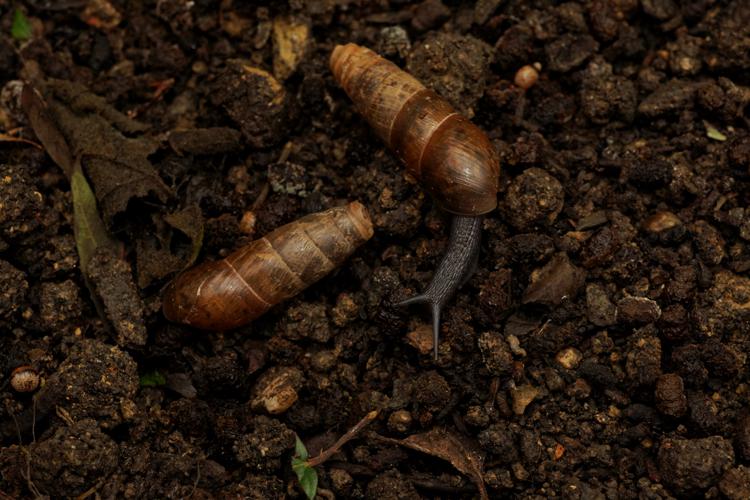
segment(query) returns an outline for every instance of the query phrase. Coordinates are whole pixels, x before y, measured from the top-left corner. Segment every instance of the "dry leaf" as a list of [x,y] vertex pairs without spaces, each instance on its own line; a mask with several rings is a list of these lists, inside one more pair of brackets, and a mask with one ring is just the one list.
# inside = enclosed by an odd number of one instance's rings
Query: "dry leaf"
[[484,456],[475,444],[467,438],[441,428],[437,428],[425,433],[412,435],[404,439],[400,440],[378,436],[378,439],[405,447],[440,458],[449,462],[458,470],[472,479],[479,490],[482,500],[489,499],[483,478]]
[[148,158],[158,148],[158,143],[146,137],[129,138],[122,134],[144,131],[145,125],[130,119],[107,104],[102,98],[91,93],[84,87],[76,83],[50,79],[43,87],[49,115],[70,146],[71,153],[76,157],[80,156],[84,171],[94,190],[105,223],[110,226],[115,215],[125,210],[131,199],[147,197],[151,193],[164,202],[171,194],[170,189],[164,184]]
[[63,171],[70,181],[73,173],[73,158],[66,140],[50,115],[44,100],[32,86],[25,84],[22,93],[22,106],[36,135],[44,147],[47,153]]
[[[155,231],[144,234],[136,240],[136,255],[138,282],[139,287],[145,288],[155,281],[182,270],[193,264],[199,255],[203,240],[204,223],[201,211],[197,205],[192,204],[179,211],[164,215],[160,214],[151,215]],[[186,235],[187,240],[179,235]]]

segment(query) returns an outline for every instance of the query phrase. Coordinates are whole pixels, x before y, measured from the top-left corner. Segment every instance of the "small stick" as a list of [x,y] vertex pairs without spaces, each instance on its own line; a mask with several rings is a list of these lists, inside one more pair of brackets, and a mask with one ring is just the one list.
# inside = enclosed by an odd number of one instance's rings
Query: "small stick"
[[310,467],[315,467],[323,463],[340,450],[342,446],[352,439],[373,420],[378,416],[379,410],[373,410],[364,417],[353,427],[336,441],[332,446],[325,450],[315,457],[307,460],[306,465]]

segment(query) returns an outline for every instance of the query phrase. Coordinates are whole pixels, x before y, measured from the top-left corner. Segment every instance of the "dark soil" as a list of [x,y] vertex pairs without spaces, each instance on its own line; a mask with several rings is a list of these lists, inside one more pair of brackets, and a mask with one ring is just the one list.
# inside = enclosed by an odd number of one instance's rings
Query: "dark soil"
[[[750,331],[750,3],[718,0],[455,1],[357,0],[221,1],[21,0],[0,4],[0,366],[0,497],[304,498],[291,465],[296,432],[314,457],[374,409],[377,419],[318,469],[320,498],[476,498],[476,464],[393,442],[439,429],[457,444],[452,454],[471,450],[492,498],[750,498],[750,383],[747,364]],[[445,309],[439,360],[433,361],[427,312],[390,306],[426,287],[447,244],[448,219],[369,130],[327,68],[333,46],[352,41],[378,50],[434,88],[488,132],[502,160],[500,207],[486,218],[478,270]],[[355,199],[368,206],[376,234],[339,270],[245,328],[210,334],[167,322],[161,314],[160,291],[173,275],[195,259],[215,259],[291,220]],[[55,154],[16,139],[40,142],[22,107],[22,81],[33,82],[86,171],[117,251],[98,258],[95,283],[85,281],[78,262],[68,175]],[[14,369],[27,364],[42,380],[34,393],[17,392],[11,383]],[[512,83],[517,69],[535,63],[541,66],[537,83],[525,91]],[[26,14],[33,35],[24,41],[12,30],[15,8]]]

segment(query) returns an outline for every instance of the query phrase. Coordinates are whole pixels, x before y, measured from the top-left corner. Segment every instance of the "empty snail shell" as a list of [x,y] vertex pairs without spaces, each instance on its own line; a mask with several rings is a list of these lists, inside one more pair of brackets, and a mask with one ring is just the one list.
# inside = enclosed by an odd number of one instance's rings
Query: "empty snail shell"
[[308,215],[298,220],[278,228],[265,236],[234,252],[224,259],[199,265],[179,275],[167,288],[163,296],[163,311],[168,320],[208,330],[227,330],[244,325],[263,314],[274,305],[290,298],[319,280],[341,264],[361,245],[373,236],[373,227],[366,208],[358,201],[347,205]]
[[499,163],[495,150],[484,132],[453,109],[448,102],[392,63],[366,48],[351,43],[335,48],[331,56],[330,64],[333,75],[352,100],[357,110],[368,122],[377,134],[402,160],[410,174],[415,177],[445,210],[454,214],[448,250],[425,292],[399,304],[425,303],[430,306],[433,318],[434,351],[437,358],[441,308],[473,273],[478,255],[481,234],[482,216],[496,208],[499,173]]

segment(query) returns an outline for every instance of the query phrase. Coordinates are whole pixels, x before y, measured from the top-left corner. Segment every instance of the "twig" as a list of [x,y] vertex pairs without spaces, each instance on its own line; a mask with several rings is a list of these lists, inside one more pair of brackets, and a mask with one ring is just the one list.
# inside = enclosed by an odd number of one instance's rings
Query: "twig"
[[378,416],[379,410],[373,410],[364,417],[353,427],[346,433],[339,438],[332,446],[325,450],[315,457],[307,460],[306,465],[310,467],[315,467],[323,463],[332,456],[336,454],[341,448],[345,444],[352,439],[373,420]]
[[197,490],[201,476],[200,462],[199,461],[196,465],[196,477],[190,494],[187,498],[193,498]]
[[96,493],[96,492],[105,482],[109,476],[103,478],[99,481],[93,486],[75,498],[75,500],[84,500],[92,495]]
[[466,494],[475,492],[477,489],[476,485],[454,486],[435,480],[425,478],[413,477],[408,477],[408,479],[415,487],[438,492],[443,494],[454,495]]
[[[16,428],[19,444],[19,450],[23,455],[25,459],[25,469],[22,473],[22,477],[26,480],[28,488],[34,496],[36,498],[43,498],[43,497],[31,478],[31,452],[27,447],[23,445],[21,431],[15,414],[11,413]],[[33,442],[36,442],[35,436]],[[34,402],[37,400],[34,397]]]
[[36,418],[37,398],[33,396],[32,401],[32,443],[36,443],[36,434],[35,430],[36,426]]
[[43,147],[39,144],[31,140],[20,137],[18,137],[8,134],[0,132],[0,142],[14,142],[27,144],[35,147],[43,151]]
[[255,211],[264,203],[269,193],[270,188],[269,183],[266,182],[263,186],[258,196],[252,205],[250,210]]

